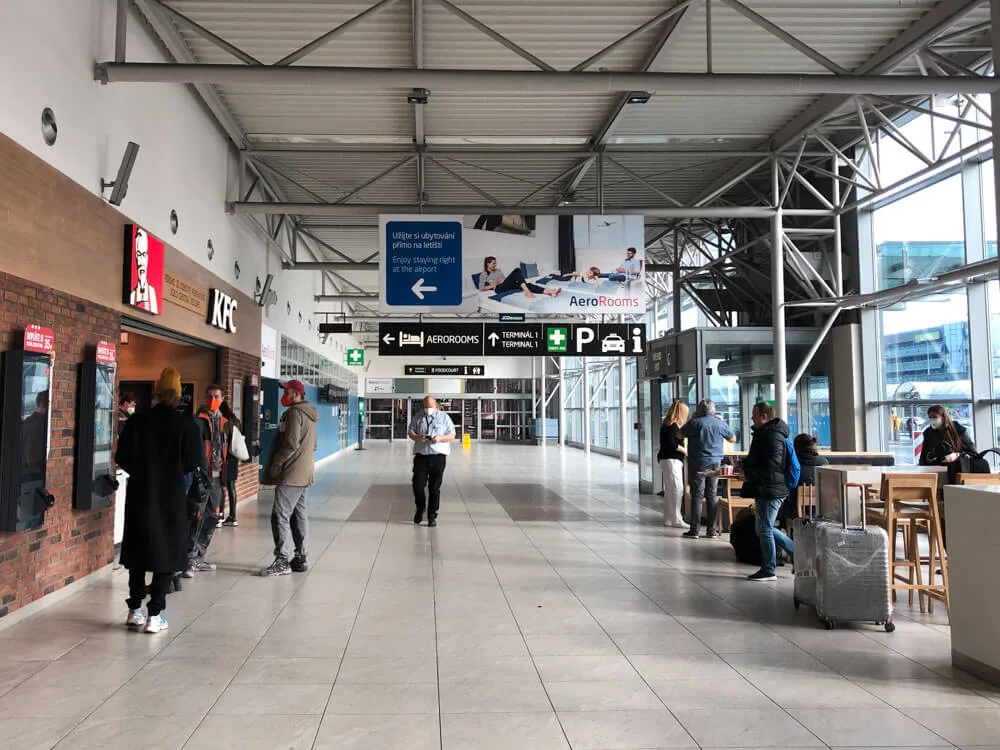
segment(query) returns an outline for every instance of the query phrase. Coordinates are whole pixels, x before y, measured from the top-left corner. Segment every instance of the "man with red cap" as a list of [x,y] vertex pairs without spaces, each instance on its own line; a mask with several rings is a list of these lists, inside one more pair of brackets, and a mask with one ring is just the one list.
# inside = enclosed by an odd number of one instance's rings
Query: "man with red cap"
[[[286,408],[280,419],[279,429],[264,469],[262,483],[275,486],[275,496],[271,519],[272,531],[275,547],[275,558],[272,564],[258,573],[265,577],[278,576],[307,571],[307,549],[308,527],[306,504],[307,489],[315,482],[314,455],[317,448],[317,424],[319,413],[315,406],[305,401],[306,390],[304,384],[297,379],[279,383],[284,392],[280,403]],[[294,544],[294,556],[289,560],[289,536]]]

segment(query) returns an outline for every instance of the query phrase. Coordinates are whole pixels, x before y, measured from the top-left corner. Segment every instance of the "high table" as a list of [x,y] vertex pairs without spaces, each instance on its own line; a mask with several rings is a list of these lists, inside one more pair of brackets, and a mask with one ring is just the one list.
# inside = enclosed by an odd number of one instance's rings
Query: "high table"
[[948,563],[950,583],[952,662],[954,666],[1000,687],[1000,596],[996,595],[995,576],[1000,567],[1000,545],[997,540],[997,531],[1000,527],[1000,487],[948,485],[944,488],[945,512],[948,528]]

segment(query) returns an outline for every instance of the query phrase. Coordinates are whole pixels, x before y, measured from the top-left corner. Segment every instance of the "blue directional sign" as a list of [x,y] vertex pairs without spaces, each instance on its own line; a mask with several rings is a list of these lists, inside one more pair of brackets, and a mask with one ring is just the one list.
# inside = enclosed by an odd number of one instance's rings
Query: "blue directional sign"
[[385,304],[392,307],[459,307],[462,303],[462,223],[457,221],[426,220],[392,220],[384,223]]

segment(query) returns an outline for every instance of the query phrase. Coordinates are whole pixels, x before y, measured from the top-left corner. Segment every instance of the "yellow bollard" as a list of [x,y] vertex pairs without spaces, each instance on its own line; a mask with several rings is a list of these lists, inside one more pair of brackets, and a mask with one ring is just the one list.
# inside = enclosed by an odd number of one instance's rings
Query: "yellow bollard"
[[462,438],[462,442],[463,448],[471,448],[471,437],[469,433],[464,433]]

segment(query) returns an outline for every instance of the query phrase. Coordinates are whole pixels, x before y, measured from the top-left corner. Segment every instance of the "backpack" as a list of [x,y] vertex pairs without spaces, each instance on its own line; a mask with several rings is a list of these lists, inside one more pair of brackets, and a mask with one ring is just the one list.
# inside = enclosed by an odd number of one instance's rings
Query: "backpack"
[[754,511],[749,508],[743,508],[734,519],[730,529],[730,543],[738,560],[745,564],[758,566],[762,565],[762,559],[760,542],[756,532],[756,521]]
[[785,437],[784,440],[786,454],[785,458],[784,473],[784,477],[785,483],[789,490],[793,490],[799,486],[801,475],[801,465],[794,448],[793,444],[789,438]]

